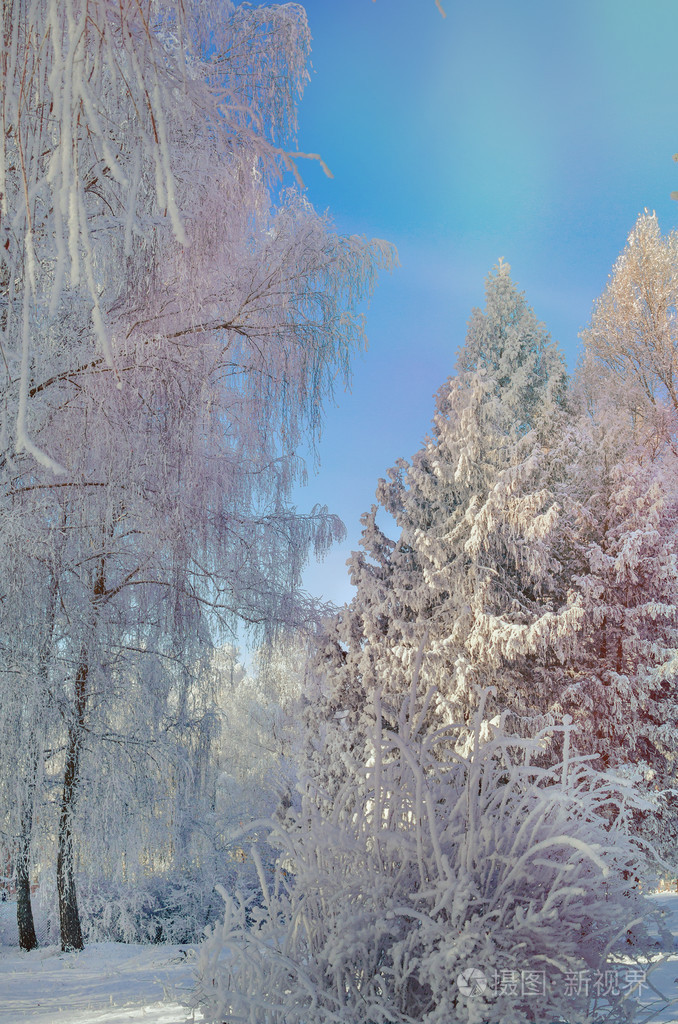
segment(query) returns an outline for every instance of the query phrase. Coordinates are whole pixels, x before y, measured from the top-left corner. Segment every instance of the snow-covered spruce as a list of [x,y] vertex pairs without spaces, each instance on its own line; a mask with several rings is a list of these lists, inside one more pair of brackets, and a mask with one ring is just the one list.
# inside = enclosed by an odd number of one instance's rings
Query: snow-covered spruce
[[[408,463],[402,458],[377,488],[378,505],[363,517],[362,552],[353,554],[349,570],[357,591],[352,603],[336,617],[319,658],[319,671],[328,679],[330,712],[347,708],[353,724],[360,724],[365,694],[377,687],[397,704],[407,690],[416,653],[426,634],[426,674],[461,716],[470,714],[477,685],[497,687],[496,707],[503,710],[509,702],[518,717],[545,716],[556,702],[563,683],[562,663],[574,643],[581,610],[568,601],[568,588],[554,551],[560,513],[551,485],[548,452],[561,431],[566,374],[562,357],[511,278],[509,265],[501,262],[486,279],[486,309],[474,310],[456,372],[439,390],[430,438]],[[400,534],[392,541],[380,529],[381,509],[394,519]]]
[[656,217],[645,212],[638,220],[583,333],[584,353],[570,391],[570,415],[561,439],[548,456],[554,468],[554,494],[562,510],[557,547],[565,575],[582,611],[577,640],[565,666],[566,676],[561,698],[562,711],[571,711],[578,725],[577,746],[581,752],[598,752],[602,765],[618,766],[658,799],[655,814],[643,816],[643,834],[653,833],[664,855],[676,865],[678,828],[675,769],[678,752],[676,678],[678,663],[678,398],[676,304],[678,297],[678,237],[674,231],[662,237]]
[[[564,667],[567,675],[560,699],[563,712],[571,712],[577,726],[576,745],[579,752],[599,755],[598,765],[633,772],[640,788],[651,794],[675,787],[675,764],[678,748],[675,678],[678,661],[678,494],[675,461],[669,451],[653,458],[646,448],[634,440],[628,414],[600,400],[593,415],[587,409],[573,419],[555,456],[564,468],[559,497],[565,510],[562,520],[562,556],[582,613],[577,642]],[[661,842],[663,855],[676,860],[676,815],[667,792],[658,814],[645,818],[642,829],[653,828]]]
[[[677,820],[669,791],[675,784],[676,732],[675,674],[678,663],[678,472],[669,398],[673,385],[658,365],[648,379],[654,389],[642,401],[627,358],[622,376],[634,398],[634,414],[618,394],[621,369],[614,361],[615,303],[607,296],[585,338],[588,354],[567,394],[564,362],[501,262],[487,278],[485,310],[474,310],[455,374],[439,390],[431,436],[410,461],[400,460],[377,489],[378,505],[363,517],[362,551],[351,555],[350,572],[357,593],[330,623],[316,659],[320,697],[308,709],[310,740],[339,714],[345,717],[353,747],[373,726],[368,694],[381,687],[383,716],[392,722],[422,639],[426,635],[425,672],[460,717],[469,717],[477,685],[496,688],[490,714],[511,710],[511,729],[528,733],[571,714],[578,727],[573,741],[579,753],[598,753],[601,765],[632,770],[643,791],[657,795],[659,813],[643,816],[642,829],[653,828],[667,857],[675,857]],[[665,364],[676,327],[666,320],[676,238],[660,239],[655,219],[642,217],[618,269],[614,294],[628,313],[636,290],[664,303],[658,310]],[[644,335],[638,324],[630,327],[637,357],[649,366],[655,357],[648,313]],[[399,530],[392,541],[385,533],[386,512]],[[647,259],[630,260],[639,248],[651,250]],[[556,741],[550,757],[560,757]]]
[[[451,724],[434,730],[422,725],[435,691],[418,700],[415,689],[402,704],[397,731],[383,729],[377,700],[371,755],[367,764],[354,765],[346,785],[329,811],[319,778],[304,783],[302,811],[275,827],[272,839],[282,849],[274,888],[264,886],[259,908],[224,892],[225,920],[210,931],[200,953],[198,990],[201,1009],[209,1021],[237,1020],[254,1024],[354,1024],[380,1021],[407,1024],[477,1024],[489,1020],[512,1024],[555,1019],[589,1021],[589,999],[568,994],[562,982],[568,972],[604,970],[610,951],[639,952],[644,936],[642,898],[624,881],[623,872],[637,871],[642,852],[626,828],[635,797],[620,781],[591,771],[586,760],[569,757],[571,724],[563,724],[565,760],[551,769],[538,766],[542,737],[521,740],[507,734],[501,722],[483,724],[485,693],[475,720],[471,747],[465,757],[454,751],[466,729]],[[525,996],[492,990],[504,971],[532,972],[545,980],[545,994]],[[456,979],[468,968],[481,969],[490,984],[486,991],[464,996]],[[613,825],[605,825],[606,812],[614,808]],[[636,946],[625,944],[631,925]]]

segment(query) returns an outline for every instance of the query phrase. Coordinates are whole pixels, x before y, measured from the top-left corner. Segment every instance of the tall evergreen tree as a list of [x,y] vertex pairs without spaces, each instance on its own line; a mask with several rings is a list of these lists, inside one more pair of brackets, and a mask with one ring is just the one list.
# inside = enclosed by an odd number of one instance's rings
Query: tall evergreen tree
[[[473,312],[455,375],[438,391],[432,434],[409,463],[402,459],[377,488],[378,503],[363,518],[362,553],[353,554],[349,569],[358,594],[336,620],[324,654],[330,667],[331,706],[358,721],[365,694],[380,687],[386,708],[408,690],[414,656],[423,643],[425,648],[423,676],[437,688],[448,714],[469,716],[476,683],[495,685],[497,705],[511,708],[519,719],[545,714],[557,701],[567,655],[582,611],[570,600],[553,547],[561,514],[549,483],[550,458],[564,410],[566,372],[561,354],[511,278],[509,265],[501,261],[486,280],[486,310]],[[389,540],[378,524],[380,509],[391,515],[400,531],[397,541]]]
[[[326,697],[347,754],[371,728],[371,695],[379,690],[387,722],[395,727],[395,709],[408,689],[416,653],[425,650],[421,677],[437,688],[439,717],[469,720],[477,686],[494,686],[494,712],[509,711],[508,725],[521,733],[556,722],[567,712],[576,721],[573,742],[580,753],[599,755],[599,766],[632,771],[649,791],[674,789],[678,708],[674,686],[678,656],[678,476],[672,442],[639,427],[633,410],[607,397],[601,385],[601,366],[586,360],[565,405],[565,372],[562,359],[511,280],[507,264],[500,264],[488,278],[486,310],[474,312],[454,376],[439,391],[432,435],[409,463],[402,459],[377,489],[378,503],[363,518],[362,550],[350,560],[356,597],[336,618],[324,649]],[[677,830],[668,794],[660,800],[657,832],[666,853]],[[390,540],[379,524],[385,510],[401,530],[397,540]],[[337,761],[337,784],[343,770]]]

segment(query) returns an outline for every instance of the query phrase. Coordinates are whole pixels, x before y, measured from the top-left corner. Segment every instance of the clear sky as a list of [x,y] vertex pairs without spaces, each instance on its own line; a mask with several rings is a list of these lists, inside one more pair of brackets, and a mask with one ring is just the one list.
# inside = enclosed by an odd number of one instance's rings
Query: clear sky
[[339,231],[386,238],[398,247],[401,267],[381,280],[368,314],[369,351],[355,362],[352,391],[337,395],[337,407],[329,409],[320,449],[321,469],[295,497],[300,509],[320,501],[343,518],[349,539],[305,574],[309,592],[340,603],[352,596],[344,561],[360,539],[360,515],[371,506],[377,481],[400,456],[409,457],[420,447],[432,419],[434,393],[451,372],[472,306],[483,305],[485,276],[501,256],[511,264],[513,278],[574,367],[579,336],[637,217],[645,207],[656,211],[664,232],[676,226],[678,206],[669,196],[678,186],[678,166],[671,159],[678,146],[678,69],[675,54],[678,23],[677,0],[442,0],[448,16],[443,20],[433,0],[306,0],[313,40],[312,77],[300,107],[300,149],[321,153],[335,176],[328,181],[316,163],[302,166],[310,200],[320,210],[330,209]]

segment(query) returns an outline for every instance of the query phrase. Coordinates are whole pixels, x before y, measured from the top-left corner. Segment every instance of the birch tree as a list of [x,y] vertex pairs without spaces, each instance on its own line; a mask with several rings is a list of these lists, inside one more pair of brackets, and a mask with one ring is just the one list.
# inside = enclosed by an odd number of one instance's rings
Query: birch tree
[[[42,709],[54,716],[50,770],[61,773],[56,864],[63,948],[82,948],[74,869],[88,794],[82,788],[104,745],[125,736],[131,720],[120,712],[120,702],[134,693],[152,733],[171,707],[179,729],[183,674],[166,666],[197,664],[200,648],[239,621],[263,635],[307,621],[315,612],[298,587],[308,549],[323,550],[343,529],[324,508],[303,516],[288,504],[291,488],[305,470],[296,448],[319,438],[322,407],[337,379],[347,379],[351,354],[365,339],[360,301],[371,291],[377,269],[392,264],[392,250],[382,243],[338,236],[296,187],[273,194],[281,171],[296,171],[296,103],[306,79],[309,33],[302,7],[216,5],[17,0],[3,6],[2,261],[2,513],[4,522],[22,526],[0,534],[5,564],[24,565],[17,583],[38,607],[56,593],[54,631],[40,630],[38,668],[18,654],[9,616],[4,622],[6,681],[45,676]],[[28,759],[18,821],[28,821],[35,788]],[[36,736],[36,764],[47,755]]]
[[51,347],[49,336],[35,337],[35,318],[54,320],[76,291],[89,311],[90,356],[115,372],[111,338],[121,301],[128,313],[135,285],[140,314],[151,268],[159,253],[180,245],[186,252],[209,249],[211,222],[197,215],[195,194],[229,197],[220,213],[230,219],[247,218],[262,200],[262,186],[294,160],[281,146],[294,137],[297,99],[305,83],[310,38],[303,8],[295,4],[251,9],[229,2],[210,4],[180,0],[111,3],[107,0],[13,0],[3,5],[1,68],[3,76],[0,170],[5,318],[4,354],[20,384],[14,427],[16,445],[50,464],[50,456],[35,447],[29,436],[30,364],[35,347]]

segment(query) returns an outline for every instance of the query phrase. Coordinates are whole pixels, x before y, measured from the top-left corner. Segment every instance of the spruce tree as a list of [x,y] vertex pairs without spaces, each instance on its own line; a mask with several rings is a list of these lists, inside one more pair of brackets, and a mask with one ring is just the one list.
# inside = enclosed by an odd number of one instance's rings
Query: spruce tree
[[666,858],[674,859],[678,828],[674,797],[667,791],[675,788],[678,709],[675,683],[678,659],[678,475],[670,445],[649,449],[644,442],[648,435],[635,431],[630,413],[600,393],[574,416],[556,456],[561,466],[560,497],[566,512],[562,519],[561,556],[582,614],[576,647],[566,666],[568,680],[562,695],[562,711],[572,714],[576,727],[572,741],[580,753],[598,755],[597,767],[632,775],[636,784],[657,799],[656,813],[643,818],[643,835],[654,838]]
[[[370,694],[378,688],[382,692],[384,713],[407,692],[417,651],[424,647],[423,679],[438,688],[440,714],[469,719],[477,684],[496,687],[495,708],[511,708],[522,732],[528,720],[547,721],[564,682],[563,664],[574,640],[582,610],[570,599],[555,548],[561,513],[551,488],[551,456],[565,411],[566,370],[561,354],[511,278],[509,265],[500,261],[486,280],[486,309],[473,311],[465,344],[458,357],[457,372],[438,391],[432,433],[410,462],[401,459],[377,488],[378,503],[363,518],[362,552],[353,554],[349,564],[357,595],[336,619],[323,652],[333,714],[348,712],[348,724],[357,725]],[[385,510],[399,529],[398,540],[390,541],[378,523]]]

